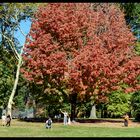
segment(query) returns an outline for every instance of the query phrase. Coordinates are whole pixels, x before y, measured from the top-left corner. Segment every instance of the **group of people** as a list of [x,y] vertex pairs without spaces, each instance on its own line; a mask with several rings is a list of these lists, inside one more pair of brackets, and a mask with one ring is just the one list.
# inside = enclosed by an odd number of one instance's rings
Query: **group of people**
[[[4,113],[2,116],[2,125],[5,126],[10,126],[11,120],[11,119],[10,115],[7,115],[7,117]],[[64,125],[70,124],[71,123],[70,118],[67,112],[65,110],[64,112],[60,110],[61,112],[62,114],[63,112],[64,117],[64,121],[63,119]],[[126,114],[123,116],[124,120],[124,126],[128,127],[129,122],[129,118],[128,114]],[[52,121],[50,117],[46,120],[46,128],[50,129],[52,126]]]
[[2,116],[2,125],[5,126],[10,126],[11,122],[11,118],[10,115],[7,115],[7,117],[4,113]]
[[[64,121],[63,119],[64,125],[70,124],[70,118],[67,112],[65,110],[64,112],[60,110],[61,112],[62,114],[63,112],[64,117]],[[126,114],[123,116],[124,120],[124,126],[127,127],[128,127],[129,123],[129,118],[128,114]],[[49,118],[46,122],[46,128],[50,129],[52,125],[52,121],[50,117]]]
[[[60,110],[61,112],[62,114],[63,112],[64,117],[64,121],[63,119],[64,125],[70,124],[69,125],[71,124],[70,118],[67,112],[65,110],[64,112]],[[50,117],[46,120],[46,128],[49,129],[52,127],[52,121]]]

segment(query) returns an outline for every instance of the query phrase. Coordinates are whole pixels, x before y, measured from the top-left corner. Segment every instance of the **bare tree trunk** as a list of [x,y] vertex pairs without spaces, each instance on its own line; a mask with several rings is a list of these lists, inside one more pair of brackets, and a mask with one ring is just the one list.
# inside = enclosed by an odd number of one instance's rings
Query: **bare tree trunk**
[[12,108],[13,100],[16,90],[19,78],[20,70],[22,59],[21,55],[20,55],[17,67],[16,76],[16,78],[14,84],[13,89],[8,102],[7,111],[7,115],[10,115],[12,119]]
[[[34,119],[36,116],[36,102],[34,98],[33,100],[33,113]],[[45,111],[45,113],[46,113],[46,112]]]
[[72,121],[75,120],[76,114],[76,104],[75,103],[71,103],[71,119]]
[[96,106],[97,105],[93,104],[90,115],[90,118],[94,119],[97,118],[96,113]]
[[[14,84],[11,95],[10,96],[8,103],[7,110],[7,114],[11,116],[12,119],[12,109],[13,99],[16,91],[19,78],[20,70],[20,68],[22,64],[22,56],[23,50],[25,46],[23,44],[23,48],[22,46],[21,51],[19,55],[14,47],[14,42],[10,39],[7,37],[3,35],[4,37],[8,39],[9,43],[10,41],[12,45],[11,44],[11,49],[12,47],[15,54],[16,55],[18,56],[18,63],[17,67],[16,76]],[[18,27],[23,36],[26,37],[26,36],[19,26]]]

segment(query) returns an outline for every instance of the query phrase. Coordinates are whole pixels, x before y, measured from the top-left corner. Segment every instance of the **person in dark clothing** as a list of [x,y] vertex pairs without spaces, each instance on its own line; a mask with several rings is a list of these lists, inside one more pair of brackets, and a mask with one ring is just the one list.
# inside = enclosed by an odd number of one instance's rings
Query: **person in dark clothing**
[[49,129],[52,127],[52,121],[50,117],[49,118],[46,122],[46,128]]
[[128,127],[129,121],[129,117],[126,113],[124,116],[124,126],[127,127]]
[[6,126],[10,126],[11,124],[11,119],[10,115],[7,115],[6,122]]

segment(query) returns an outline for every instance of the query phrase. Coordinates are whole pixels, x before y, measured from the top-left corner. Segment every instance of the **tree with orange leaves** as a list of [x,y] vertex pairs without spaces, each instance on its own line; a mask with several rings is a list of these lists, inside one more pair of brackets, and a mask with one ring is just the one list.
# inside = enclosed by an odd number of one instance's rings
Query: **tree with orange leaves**
[[[134,51],[135,39],[132,33],[125,23],[124,14],[120,10],[120,9],[113,4],[107,3],[68,3],[49,3],[46,7],[41,7],[35,15],[35,19],[33,21],[29,36],[28,35],[26,46],[23,57],[24,61],[24,66],[21,71],[28,80],[37,84],[43,85],[44,91],[50,84],[52,88],[59,89],[63,84],[68,91],[69,101],[71,104],[71,115],[72,119],[76,117],[75,114],[77,101],[82,98],[87,94],[95,97],[94,102],[100,101],[104,102],[107,98],[106,94],[114,90],[121,89],[127,92],[133,91],[139,89],[137,77],[140,73],[140,57],[135,55]],[[124,83],[128,86],[121,87]]]

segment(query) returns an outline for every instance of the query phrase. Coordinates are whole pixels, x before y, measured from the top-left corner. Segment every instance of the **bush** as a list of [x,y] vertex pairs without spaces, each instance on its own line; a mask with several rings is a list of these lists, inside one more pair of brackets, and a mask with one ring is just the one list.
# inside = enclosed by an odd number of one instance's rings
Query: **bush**
[[111,92],[113,93],[109,95],[109,101],[107,105],[107,110],[110,115],[110,117],[116,117],[114,118],[118,117],[121,117],[126,113],[130,112],[130,100],[131,94],[125,94],[121,91],[113,91],[115,92]]

